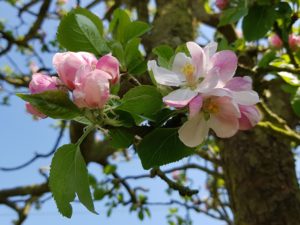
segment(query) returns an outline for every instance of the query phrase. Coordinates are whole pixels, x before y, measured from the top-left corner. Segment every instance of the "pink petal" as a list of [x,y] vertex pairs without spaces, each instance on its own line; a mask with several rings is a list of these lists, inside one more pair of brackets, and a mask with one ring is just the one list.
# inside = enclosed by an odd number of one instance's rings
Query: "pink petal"
[[49,90],[53,90],[57,89],[57,84],[58,86],[59,81],[56,77],[52,77],[41,73],[35,73],[32,75],[32,79],[29,84],[29,89],[31,93],[38,93]]
[[220,83],[224,84],[223,85],[223,87],[226,83],[228,81],[233,77],[237,67],[237,57],[235,53],[229,50],[226,50],[218,52],[212,56],[211,61],[211,69],[216,70],[216,68],[218,72],[220,77]]
[[170,93],[166,96],[163,98],[163,102],[169,106],[171,107],[175,107],[180,108],[186,106],[197,94],[198,93],[187,88],[185,89],[178,89]]
[[251,77],[247,76],[243,76],[245,77],[234,77],[228,81],[224,87],[234,91],[248,91],[252,89],[252,81]]
[[252,128],[253,127],[260,121],[262,116],[261,115],[257,108],[254,106],[244,106],[240,105],[239,107],[241,112],[241,117],[239,120],[239,129],[242,130],[247,130]]
[[200,111],[202,107],[203,101],[203,99],[201,95],[198,95],[190,101],[189,106],[189,116],[190,118],[196,116]]
[[239,92],[234,91],[230,92],[232,93],[232,97],[234,101],[238,104],[243,105],[253,105],[259,102],[260,101],[257,92],[253,91],[254,90],[251,90],[247,91],[237,91]]
[[179,134],[179,139],[187,146],[191,147],[195,147],[201,144],[205,139],[208,135],[209,128],[207,122],[204,118],[202,112],[200,115],[200,113],[186,121],[180,128],[178,132]]
[[111,82],[114,84],[119,81],[120,74],[119,73],[119,61],[114,57],[108,54],[100,58],[97,63],[96,68],[104,71],[111,75]]

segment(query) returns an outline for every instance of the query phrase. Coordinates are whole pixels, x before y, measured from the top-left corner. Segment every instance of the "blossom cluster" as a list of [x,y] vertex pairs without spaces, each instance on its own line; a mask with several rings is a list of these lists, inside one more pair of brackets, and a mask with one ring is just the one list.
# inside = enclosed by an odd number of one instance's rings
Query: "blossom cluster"
[[[40,73],[34,73],[31,81],[29,85],[29,89],[32,94],[40,93],[45,91],[58,89],[71,91],[72,93],[74,103],[80,108],[103,108],[109,97],[110,90],[110,86],[116,84],[119,80],[120,76],[119,69],[119,63],[117,59],[110,55],[105,55],[98,60],[93,54],[85,52],[66,52],[64,53],[56,53],[53,58],[53,64],[56,70],[58,77],[48,75]],[[35,109],[30,103],[26,103],[26,107],[28,112],[38,117],[44,118],[47,116]]]
[[170,107],[177,108],[189,107],[189,113],[188,119],[179,130],[179,137],[184,144],[191,147],[195,147],[202,143],[208,135],[210,127],[218,137],[225,138],[233,136],[239,130],[246,130],[251,128],[259,122],[261,116],[255,105],[259,100],[258,94],[252,90],[252,81],[250,77],[233,77],[237,68],[237,57],[234,52],[227,50],[216,52],[217,48],[217,44],[213,42],[202,48],[194,42],[188,42],[187,46],[190,56],[180,52],[175,55],[171,70],[158,66],[154,60],[148,62],[148,69],[152,71],[155,79],[158,84],[175,87],[177,88],[163,98],[164,103]]
[[[290,34],[288,39],[288,43],[291,50],[295,51],[299,49],[300,49],[300,35]],[[283,46],[283,42],[280,37],[276,34],[272,34],[268,39],[270,46],[271,46],[276,49],[281,49]]]

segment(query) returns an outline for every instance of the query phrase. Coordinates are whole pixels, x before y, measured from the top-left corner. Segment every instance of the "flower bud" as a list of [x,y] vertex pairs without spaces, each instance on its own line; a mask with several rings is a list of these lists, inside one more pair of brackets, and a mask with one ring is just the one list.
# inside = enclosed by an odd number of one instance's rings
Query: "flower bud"
[[229,0],[216,0],[216,3],[215,3],[217,7],[221,10],[223,10],[227,8],[229,4]]
[[296,51],[299,47],[300,49],[300,36],[294,34],[290,34],[289,37],[289,41],[288,39],[289,45],[291,50]]
[[75,87],[74,81],[75,81],[76,74],[79,69],[84,66],[88,66],[92,68],[94,68],[97,62],[97,60],[93,54],[85,52],[67,52],[63,53],[56,53],[53,58],[53,64],[58,74],[58,75],[62,81],[69,89],[73,90]]
[[253,105],[248,106],[240,105],[239,104],[239,109],[241,113],[241,117],[239,119],[239,129],[242,130],[246,130],[250,129],[256,125],[261,119],[261,115],[257,108]]
[[111,83],[114,84],[118,82],[120,77],[119,68],[119,63],[118,59],[117,59],[109,54],[107,54],[99,59],[96,66],[97,69],[102,70],[108,73],[111,77]]
[[92,70],[88,67],[82,67],[78,73],[75,82],[75,88],[73,92],[73,98],[76,105],[81,108],[103,108],[109,97],[109,79],[112,77],[104,71],[96,69]]
[[276,49],[278,49],[282,48],[283,44],[282,40],[280,38],[277,34],[272,34],[274,35],[269,36],[268,40],[270,45]]
[[[60,82],[60,81],[57,77],[53,77],[39,73],[36,73],[32,75],[32,79],[29,84],[29,89],[32,94],[40,93],[49,90],[56,90],[58,85]],[[42,118],[46,118],[47,116],[40,112],[29,103],[27,102],[25,106],[27,111],[28,112],[33,115]]]

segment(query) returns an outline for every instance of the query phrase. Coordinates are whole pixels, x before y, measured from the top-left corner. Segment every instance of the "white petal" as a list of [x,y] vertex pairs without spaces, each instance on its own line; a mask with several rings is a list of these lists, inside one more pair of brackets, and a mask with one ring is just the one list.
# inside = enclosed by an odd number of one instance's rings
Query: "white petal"
[[204,51],[206,58],[206,60],[209,60],[215,53],[217,49],[217,45],[219,45],[215,42],[210,42],[209,44],[204,47]]
[[153,60],[148,62],[148,70],[152,70],[154,77],[157,83],[168,86],[179,86],[183,84],[185,80],[185,78],[181,75],[173,72],[157,65],[156,61]]
[[168,105],[174,107],[183,107],[187,105],[197,94],[197,92],[190,90],[192,89],[185,88],[187,89],[179,89],[172,92],[163,98],[163,102]]
[[240,92],[231,91],[232,93],[233,99],[237,104],[244,105],[253,105],[259,102],[260,101],[257,92],[256,92],[252,90],[248,91],[238,91]]
[[190,64],[193,65],[192,63],[192,59],[184,54],[185,53],[180,52],[176,54],[174,59],[172,67],[172,71],[174,71],[176,73],[181,74],[183,73],[182,70],[186,64]]
[[190,147],[195,147],[202,143],[204,141],[208,134],[209,128],[207,123],[204,118],[202,114],[198,114],[198,115],[191,118],[183,124],[183,126],[178,130],[180,140],[186,145]]
[[220,116],[211,115],[210,119],[207,122],[209,127],[212,128],[218,137],[225,138],[232,137],[238,131],[239,125],[238,118],[232,117],[227,117],[227,118]]

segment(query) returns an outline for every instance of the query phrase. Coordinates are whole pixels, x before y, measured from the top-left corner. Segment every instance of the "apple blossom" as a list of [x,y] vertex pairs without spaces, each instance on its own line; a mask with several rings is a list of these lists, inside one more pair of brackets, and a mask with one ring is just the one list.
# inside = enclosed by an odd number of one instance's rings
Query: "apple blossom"
[[300,49],[300,36],[294,34],[290,34],[289,37],[288,41],[289,43],[290,48],[294,51],[296,51],[299,47]]
[[112,77],[108,73],[102,70],[97,69],[93,70],[88,66],[83,66],[77,73],[75,81],[75,88],[73,91],[73,96],[74,102],[78,107],[83,108],[83,107],[90,108],[103,108],[109,97],[109,79]]
[[[56,77],[52,77],[41,73],[36,73],[32,75],[32,79],[29,84],[29,89],[32,94],[40,93],[46,91],[51,90],[55,90],[57,89],[59,84],[60,84],[60,80]],[[46,118],[47,116],[40,112],[29,103],[26,103],[26,111],[33,115],[42,118]]]
[[246,130],[250,129],[256,125],[261,119],[261,115],[256,106],[252,105],[249,106],[239,105],[239,109],[241,113],[241,117],[239,120],[239,130]]
[[221,10],[223,10],[227,8],[229,4],[229,0],[216,0],[215,4],[216,4],[217,7]]
[[237,67],[237,58],[234,52],[226,50],[215,53],[217,48],[217,44],[213,42],[209,44],[204,48],[202,48],[194,42],[188,42],[187,45],[191,57],[187,56],[183,53],[176,53],[171,70],[158,66],[155,61],[148,61],[148,69],[152,70],[155,80],[160,84],[170,86],[180,87],[180,88],[172,92],[163,98],[163,100],[167,105],[175,107],[184,107],[199,93],[205,93],[209,92],[215,88],[224,86],[226,82],[232,78]]
[[120,78],[119,65],[119,60],[109,54],[108,54],[106,55],[105,55],[99,59],[96,65],[96,69],[102,70],[108,73],[111,77],[110,79],[112,84],[114,84],[118,82]]
[[64,53],[56,53],[53,58],[53,64],[58,74],[58,75],[62,81],[69,89],[73,90],[75,87],[74,81],[76,76],[77,71],[83,66],[90,66],[91,68],[95,68],[97,61],[96,57],[92,54],[87,52],[66,52]]
[[271,34],[273,35],[269,36],[268,41],[271,46],[277,49],[278,49],[282,48],[283,44],[283,43],[280,37],[276,34]]
[[223,138],[227,138],[232,136],[238,131],[239,127],[239,118],[242,116],[237,105],[230,97],[226,96],[218,97],[220,96],[207,96],[199,95],[190,102],[189,106],[190,110],[190,114],[188,119],[182,126],[178,131],[180,140],[186,145],[190,147],[195,147],[202,143],[208,135],[208,134],[210,128],[215,132],[217,136]]

